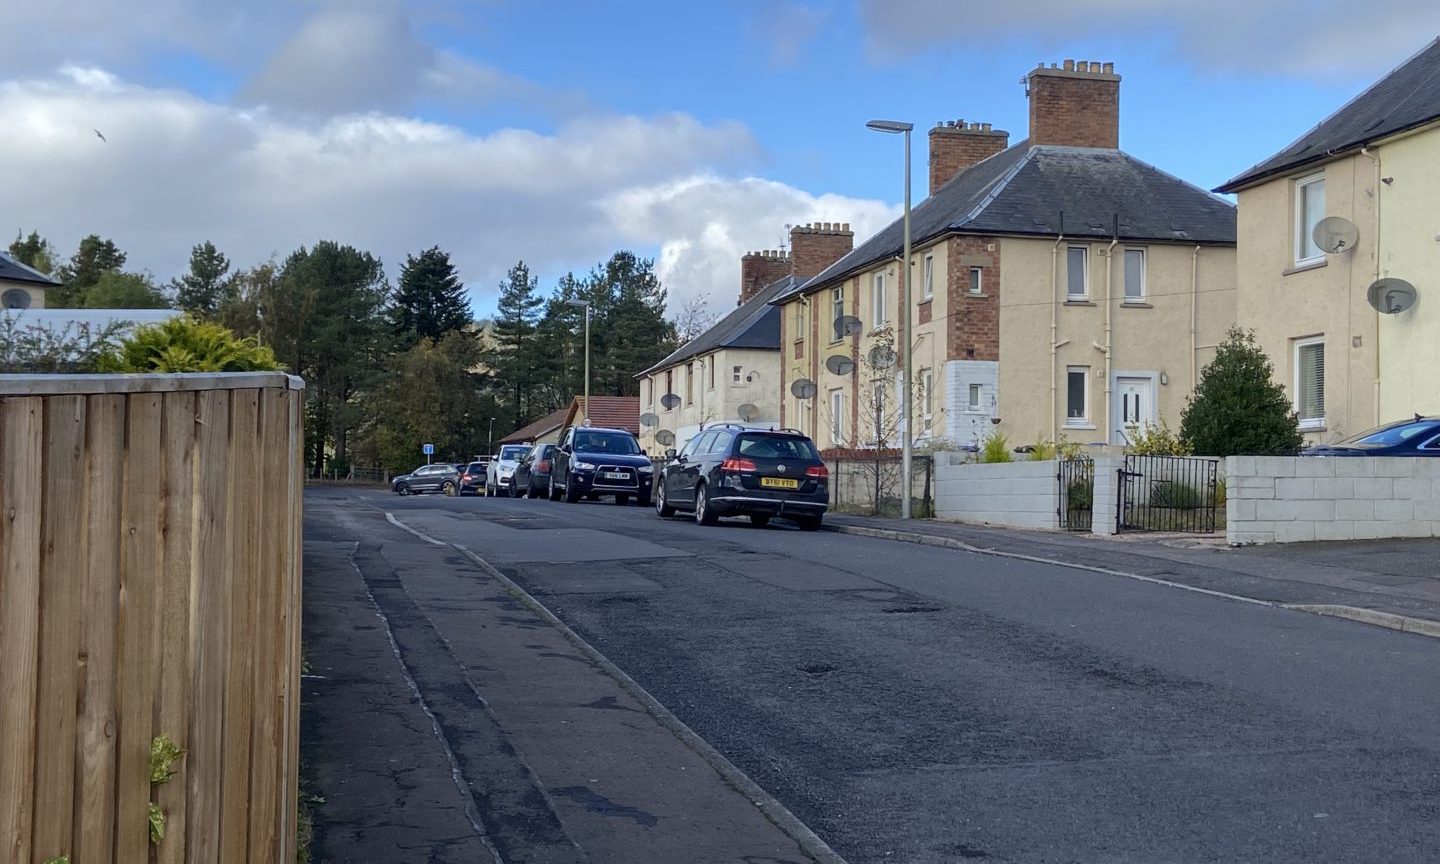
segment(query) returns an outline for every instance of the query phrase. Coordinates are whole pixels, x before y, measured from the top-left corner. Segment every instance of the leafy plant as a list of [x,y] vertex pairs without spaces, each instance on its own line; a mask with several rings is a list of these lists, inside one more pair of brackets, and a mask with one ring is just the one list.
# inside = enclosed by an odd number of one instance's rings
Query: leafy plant
[[164,839],[166,831],[166,816],[155,803],[151,802],[148,805],[148,817],[149,835],[151,844],[157,845]]
[[1298,421],[1284,388],[1273,380],[1273,365],[1257,343],[1252,332],[1233,326],[1219,347],[1213,360],[1207,364],[1182,416],[1180,434],[1195,454],[1209,456],[1248,455],[1293,455],[1304,443],[1298,428]]
[[[176,764],[185,752],[167,735],[161,734],[152,738],[149,765],[149,775],[152,785],[162,785],[170,781],[177,772]],[[150,842],[157,845],[164,839],[166,830],[166,816],[156,803],[150,801],[147,814]]]
[[41,864],[71,864],[70,856],[64,855],[45,859]]
[[1086,477],[1077,477],[1068,483],[1066,489],[1066,509],[1070,511],[1085,510],[1091,509],[1093,502],[1093,479]]
[[1004,435],[997,431],[993,431],[983,440],[978,461],[982,463],[1008,463],[1013,461],[1008,442],[1008,438]]
[[1130,454],[1152,456],[1183,456],[1191,454],[1187,443],[1162,420],[1158,425],[1149,423],[1131,428],[1128,433],[1130,442],[1126,449]]
[[1048,461],[1056,458],[1057,452],[1055,444],[1047,439],[1041,439],[1030,447],[1028,454],[1029,461]]
[[269,371],[282,369],[271,350],[252,339],[238,337],[222,325],[186,317],[178,317],[160,324],[139,328],[121,342],[116,350],[100,358],[99,366],[102,371],[124,373],[161,372],[218,372]]
[[103,327],[93,328],[87,324],[71,324],[60,327],[35,323],[26,323],[23,315],[0,315],[0,372],[15,373],[83,373],[96,371],[101,357],[114,350],[125,326],[122,322],[113,322]]
[[1153,485],[1150,496],[1150,506],[1157,507],[1166,507],[1174,509],[1195,509],[1201,506],[1203,499],[1201,491],[1194,486],[1181,482],[1172,481],[1168,482],[1158,482]]

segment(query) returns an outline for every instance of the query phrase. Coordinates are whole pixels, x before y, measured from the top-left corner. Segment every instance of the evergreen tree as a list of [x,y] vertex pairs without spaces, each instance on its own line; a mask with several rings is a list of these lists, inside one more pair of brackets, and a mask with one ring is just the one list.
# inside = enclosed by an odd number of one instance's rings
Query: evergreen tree
[[170,308],[169,300],[147,275],[110,270],[100,274],[96,282],[84,291],[82,308],[97,309],[157,309]]
[[119,271],[126,263],[126,254],[111,241],[92,234],[84,238],[70,261],[60,267],[57,276],[62,284],[46,291],[46,306],[61,308],[80,308],[85,306],[85,296],[87,291],[99,282],[102,275],[108,272]]
[[217,314],[222,303],[227,299],[226,292],[229,282],[226,278],[232,264],[210,241],[193,246],[190,258],[189,272],[175,281],[172,286],[178,306],[190,313],[207,318],[212,318]]
[[448,253],[435,246],[415,256],[408,256],[402,268],[390,315],[400,348],[408,348],[420,339],[438,340],[446,333],[466,327],[473,320],[465,290]]
[[658,361],[676,348],[676,328],[666,317],[666,293],[654,272],[654,260],[637,258],[632,252],[621,250],[589,276],[586,294],[594,305],[592,325],[592,393],[615,395],[639,395],[635,374]]
[[54,271],[56,257],[50,244],[34,230],[27,236],[18,233],[16,240],[10,244],[8,251],[11,257],[21,263],[47,275]]
[[423,339],[386,362],[394,370],[377,389],[369,407],[374,426],[367,430],[361,452],[394,471],[412,470],[422,458],[421,444],[434,443],[440,458],[466,460],[485,449],[489,417],[494,415],[492,403],[482,395],[479,379],[472,371],[480,360],[480,348],[475,338],[454,329],[437,340]]
[[1244,455],[1287,455],[1297,453],[1303,442],[1291,403],[1282,386],[1272,380],[1273,366],[1250,332],[1232,326],[1210,363],[1205,366],[1195,392],[1191,394],[1181,422],[1180,435],[1196,455],[1213,456]]
[[506,390],[505,397],[509,402],[510,420],[518,425],[532,416],[530,392],[536,380],[537,344],[534,338],[544,299],[538,294],[538,282],[522,259],[510,269],[504,281],[500,283],[496,317],[492,331],[493,345],[489,352],[488,364],[493,374]]

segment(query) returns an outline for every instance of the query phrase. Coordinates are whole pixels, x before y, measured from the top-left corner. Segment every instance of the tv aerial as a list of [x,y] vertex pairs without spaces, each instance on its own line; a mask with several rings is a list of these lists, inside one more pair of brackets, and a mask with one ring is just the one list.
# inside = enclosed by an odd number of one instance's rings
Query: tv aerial
[[661,397],[661,405],[668,410],[678,407],[681,403],[681,399],[677,394],[671,393],[667,393]]
[[640,424],[645,427],[650,427],[657,426],[659,422],[659,417],[654,413],[648,412],[640,415],[639,420]]
[[837,340],[862,332],[864,326],[858,317],[847,315],[843,315],[836,318],[833,323],[835,336]]
[[1358,241],[1358,229],[1350,220],[1339,216],[1331,216],[1320,219],[1312,230],[1312,239],[1317,246],[1327,254],[1341,254],[1351,251]]
[[854,370],[856,365],[851,358],[841,354],[835,354],[828,357],[825,362],[826,369],[835,375],[844,376],[851,374]]
[[1418,299],[1418,294],[1414,286],[1406,280],[1390,277],[1377,280],[1367,289],[1367,302],[1381,314],[1398,314],[1412,307]]
[[870,365],[875,369],[883,371],[892,368],[895,364],[897,358],[896,353],[892,347],[881,344],[871,349],[868,356]]
[[818,389],[815,382],[807,378],[801,378],[794,381],[790,388],[792,395],[801,400],[807,400],[813,398],[816,394]]
[[737,413],[740,421],[746,423],[751,423],[758,419],[760,415],[760,410],[757,405],[750,403],[742,403],[738,408]]

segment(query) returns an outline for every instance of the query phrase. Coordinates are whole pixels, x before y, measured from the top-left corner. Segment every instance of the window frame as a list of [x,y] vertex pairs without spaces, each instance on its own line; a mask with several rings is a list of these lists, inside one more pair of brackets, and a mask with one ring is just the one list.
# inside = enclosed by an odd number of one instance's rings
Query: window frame
[[968,293],[972,296],[979,296],[983,295],[984,267],[980,265],[973,265],[968,268],[969,276],[969,282]]
[[[1067,259],[1066,272],[1067,276],[1066,293],[1066,301],[1088,301],[1090,296],[1089,287],[1089,267],[1090,247],[1086,245],[1069,245],[1067,249]],[[1074,291],[1070,281],[1071,270],[1070,265],[1071,255],[1076,252],[1081,253],[1082,264],[1081,269],[1081,291],[1078,293]]]
[[731,385],[738,386],[743,385],[743,369],[741,365],[732,365],[731,380]]
[[923,259],[922,276],[922,300],[929,300],[933,298],[934,294],[934,257],[933,252],[925,255]]
[[705,365],[707,372],[708,390],[713,392],[716,388],[716,368],[718,364],[716,356],[712,356],[705,361]]
[[[1124,303],[1144,303],[1148,296],[1148,251],[1146,247],[1125,247],[1122,259],[1122,295]],[[1133,252],[1140,257],[1139,284],[1139,293],[1133,296],[1130,293],[1130,287],[1128,263]]]
[[669,412],[675,409],[665,404],[663,397],[673,393],[673,385],[674,369],[667,369],[665,373],[665,394],[662,394],[661,405],[664,412]]
[[1293,244],[1294,264],[1297,268],[1325,261],[1325,251],[1316,248],[1315,254],[1306,256],[1307,249],[1313,242],[1313,225],[1307,228],[1306,221],[1305,197],[1307,189],[1318,185],[1322,196],[1319,219],[1323,219],[1325,210],[1325,173],[1322,171],[1296,178],[1294,182],[1294,217],[1293,222],[1294,240]]
[[834,323],[845,315],[845,306],[844,285],[841,284],[832,289],[830,301],[833,315],[830,332],[832,337],[831,344],[838,343],[843,339],[843,335],[839,334]]
[[967,413],[983,413],[983,385],[976,382],[972,382],[967,384],[967,396],[966,409]]
[[[1066,365],[1066,402],[1064,426],[1070,428],[1095,428],[1091,416],[1091,370],[1090,366]],[[1071,417],[1070,412],[1072,377],[1075,373],[1081,375],[1082,415],[1078,417]]]
[[919,381],[921,390],[920,399],[921,416],[926,420],[927,427],[934,414],[933,379],[933,368],[925,367],[920,370]]
[[685,368],[686,372],[685,379],[686,389],[684,405],[688,406],[693,404],[694,400],[694,362],[686,364]]
[[844,388],[834,388],[829,391],[830,399],[830,411],[831,415],[830,428],[832,440],[832,446],[842,446],[845,439],[845,411]]
[[[1292,340],[1293,384],[1292,405],[1296,413],[1299,429],[1306,431],[1322,430],[1326,428],[1325,401],[1325,373],[1324,362],[1325,336],[1316,336],[1299,338]],[[1307,418],[1302,414],[1303,402],[1303,376],[1305,367],[1302,358],[1303,349],[1319,345],[1321,353],[1321,362],[1319,387],[1320,397],[1320,413],[1318,417]]]
[[871,330],[878,330],[888,322],[888,301],[886,281],[886,273],[872,273],[872,315]]

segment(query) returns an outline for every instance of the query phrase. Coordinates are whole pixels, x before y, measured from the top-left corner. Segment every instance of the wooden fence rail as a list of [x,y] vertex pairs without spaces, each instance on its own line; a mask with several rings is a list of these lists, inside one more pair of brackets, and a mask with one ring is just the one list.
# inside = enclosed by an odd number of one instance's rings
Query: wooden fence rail
[[[302,382],[279,373],[215,375],[71,376],[0,376],[0,861],[37,864],[66,855],[73,864],[192,864],[295,861],[300,651],[302,448]],[[150,743],[163,734],[185,750],[174,777],[163,785],[150,782]],[[165,816],[165,838],[152,845],[148,812],[153,802]]]

